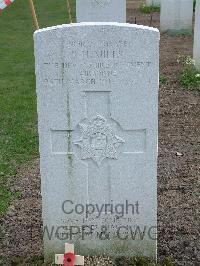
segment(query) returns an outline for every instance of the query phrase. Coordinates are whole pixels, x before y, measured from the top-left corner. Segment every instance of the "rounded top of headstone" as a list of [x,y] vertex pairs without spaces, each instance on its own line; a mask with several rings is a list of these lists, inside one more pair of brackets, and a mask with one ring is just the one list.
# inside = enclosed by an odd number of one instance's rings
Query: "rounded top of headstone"
[[94,27],[102,27],[100,26],[109,27],[130,28],[138,30],[147,31],[151,32],[159,35],[159,30],[156,28],[141,25],[125,23],[111,22],[82,22],[80,23],[75,23],[58,25],[50,27],[40,29],[34,32],[34,36],[47,32],[49,32],[57,30],[62,30],[71,28]]

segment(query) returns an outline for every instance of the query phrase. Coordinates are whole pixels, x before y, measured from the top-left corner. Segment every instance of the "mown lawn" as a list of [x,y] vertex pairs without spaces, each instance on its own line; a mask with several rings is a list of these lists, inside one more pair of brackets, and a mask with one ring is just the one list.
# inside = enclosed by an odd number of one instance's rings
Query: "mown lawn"
[[[34,28],[30,11],[28,0],[16,0],[15,2],[0,13],[0,213],[5,212],[11,199],[17,195],[12,195],[6,184],[7,179],[15,176],[17,167],[22,163],[30,160],[38,155],[37,115],[36,110],[35,78],[34,71],[33,36]],[[70,23],[69,21],[66,4],[66,0],[34,0],[35,6],[38,17],[40,28],[60,24]],[[73,20],[75,20],[75,0],[71,0]]]

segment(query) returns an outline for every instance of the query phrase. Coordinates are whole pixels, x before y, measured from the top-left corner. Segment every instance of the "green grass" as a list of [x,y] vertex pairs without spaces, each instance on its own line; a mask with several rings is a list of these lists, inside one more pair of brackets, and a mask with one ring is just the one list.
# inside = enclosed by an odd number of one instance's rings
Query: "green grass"
[[141,13],[149,14],[150,13],[156,12],[160,12],[160,7],[158,6],[152,6],[154,5],[150,6],[145,5],[147,4],[143,4],[141,5],[140,5],[139,9]]
[[6,188],[2,186],[1,188],[0,186],[0,198],[4,200],[1,201],[0,208],[0,213],[4,212],[8,207],[10,202],[13,198],[13,196],[11,192]]
[[[16,174],[16,169],[18,165],[38,156],[37,116],[36,109],[35,76],[34,71],[33,37],[34,28],[28,2],[23,0],[17,0],[12,4],[0,13],[0,186],[0,213],[5,212],[10,202],[14,195],[5,186],[7,178]],[[69,22],[66,6],[66,0],[47,0],[43,1],[39,0],[34,0],[35,6],[38,17],[40,28],[60,24],[70,23]],[[75,0],[72,1],[73,18],[75,18]]]
[[169,79],[169,78],[164,75],[160,75],[160,84],[165,85],[168,83]]
[[195,67],[194,61],[189,57],[180,57],[178,61],[180,63],[181,67],[181,69],[178,77],[180,85],[184,88],[188,90],[195,90],[200,91],[200,70],[197,70]]

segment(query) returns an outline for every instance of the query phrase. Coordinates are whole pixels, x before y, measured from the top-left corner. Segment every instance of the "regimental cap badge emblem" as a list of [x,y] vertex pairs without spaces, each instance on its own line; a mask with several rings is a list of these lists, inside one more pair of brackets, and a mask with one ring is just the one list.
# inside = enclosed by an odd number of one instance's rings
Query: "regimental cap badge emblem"
[[82,160],[87,159],[92,159],[100,166],[103,160],[107,158],[112,159],[117,159],[117,148],[126,141],[119,137],[113,132],[112,125],[108,124],[106,119],[102,116],[98,115],[92,119],[88,124],[81,123],[79,124],[82,135],[81,139],[75,142],[75,144],[79,146],[81,149],[81,158]]

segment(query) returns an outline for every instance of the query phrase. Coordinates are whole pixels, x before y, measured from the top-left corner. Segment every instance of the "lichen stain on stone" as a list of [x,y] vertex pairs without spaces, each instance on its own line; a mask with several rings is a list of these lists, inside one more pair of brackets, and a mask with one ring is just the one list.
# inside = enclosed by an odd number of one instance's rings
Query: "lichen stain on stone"
[[[67,135],[67,145],[68,149],[67,153],[68,163],[68,174],[70,178],[72,178],[73,170],[73,154],[71,154],[72,150],[72,142],[71,131],[69,131]],[[70,130],[71,123],[69,105],[69,94],[67,89],[67,128]]]
[[67,156],[68,160],[68,174],[70,178],[72,177],[73,173],[73,154],[71,154],[72,147],[71,146],[72,143],[71,138],[71,132],[68,132],[68,138],[67,142],[68,146],[68,152]]
[[[69,87],[67,86],[63,88],[66,89],[66,100],[67,118],[67,129],[69,130],[67,136],[67,153],[68,165],[67,167],[68,175],[70,179],[72,178],[73,170],[73,155],[71,154],[72,150],[72,146],[71,131],[71,122],[70,105],[70,98]],[[65,69],[64,71],[64,66],[65,65],[61,64],[61,73],[62,81],[64,81],[64,75]],[[64,57],[64,41],[62,38],[61,49],[61,53],[63,59]]]

